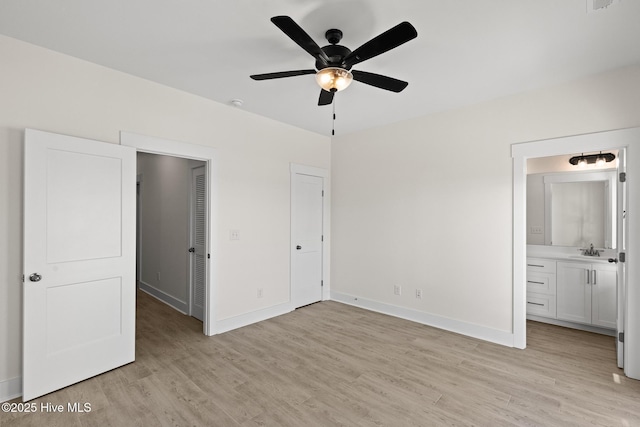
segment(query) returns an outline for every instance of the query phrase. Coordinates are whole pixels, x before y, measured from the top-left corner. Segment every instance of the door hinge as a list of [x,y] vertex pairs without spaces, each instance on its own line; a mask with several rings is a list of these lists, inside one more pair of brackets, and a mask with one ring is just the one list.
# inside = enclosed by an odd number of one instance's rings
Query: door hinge
[[618,336],[618,340],[619,342],[624,343],[624,332],[619,332]]
[[24,284],[25,280],[25,276],[23,273],[22,277],[22,281]]
[[322,190],[322,197],[324,197],[324,190]]
[[323,287],[323,280],[321,280],[321,287]]
[[619,177],[619,181],[622,182],[626,182],[626,173],[624,172],[620,172]]
[[620,252],[622,253],[619,253],[619,258],[618,256],[619,261],[624,263],[626,260],[626,254],[624,252]]
[[207,255],[207,259],[210,259],[210,255],[209,252]]
[[325,236],[321,235],[321,242],[325,241],[323,239],[323,237]]

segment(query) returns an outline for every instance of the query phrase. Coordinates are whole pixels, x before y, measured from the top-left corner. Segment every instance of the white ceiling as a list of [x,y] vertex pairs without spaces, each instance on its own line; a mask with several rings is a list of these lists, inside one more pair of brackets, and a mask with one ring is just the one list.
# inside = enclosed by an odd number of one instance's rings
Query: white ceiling
[[243,99],[245,110],[321,134],[331,135],[332,106],[317,107],[319,90],[313,75],[266,81],[251,81],[249,74],[313,68],[315,60],[270,22],[271,16],[290,15],[321,46],[327,44],[323,34],[330,28],[339,28],[345,33],[341,44],[353,49],[406,19],[416,27],[419,37],[391,51],[356,65],[354,69],[392,76],[410,83],[400,95],[356,82],[336,96],[336,134],[344,134],[414,117],[435,113],[561,82],[640,62],[640,0],[621,0],[600,11],[587,14],[587,0],[396,0],[392,1],[336,0],[31,0],[1,0],[0,5],[0,33],[230,105],[231,99]]

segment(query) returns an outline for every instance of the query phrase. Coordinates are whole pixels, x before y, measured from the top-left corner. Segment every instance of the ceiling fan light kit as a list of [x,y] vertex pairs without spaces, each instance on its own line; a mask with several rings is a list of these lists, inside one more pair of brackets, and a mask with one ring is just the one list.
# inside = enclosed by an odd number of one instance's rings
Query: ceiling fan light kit
[[326,91],[331,92],[337,92],[346,89],[351,83],[353,79],[353,76],[351,72],[345,69],[337,67],[328,67],[322,69],[316,73],[316,80],[319,86]]

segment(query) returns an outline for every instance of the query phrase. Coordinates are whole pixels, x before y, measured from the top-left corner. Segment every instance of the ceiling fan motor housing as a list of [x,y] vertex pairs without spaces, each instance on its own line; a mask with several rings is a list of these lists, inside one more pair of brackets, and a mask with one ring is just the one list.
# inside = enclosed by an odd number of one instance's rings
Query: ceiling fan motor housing
[[343,64],[343,60],[347,55],[351,53],[351,50],[344,46],[335,44],[331,44],[333,45],[328,45],[321,48],[329,58],[329,64],[325,64],[321,61],[317,60],[315,65],[317,70],[323,69],[327,67],[338,67],[343,68],[349,70],[352,66],[346,67]]

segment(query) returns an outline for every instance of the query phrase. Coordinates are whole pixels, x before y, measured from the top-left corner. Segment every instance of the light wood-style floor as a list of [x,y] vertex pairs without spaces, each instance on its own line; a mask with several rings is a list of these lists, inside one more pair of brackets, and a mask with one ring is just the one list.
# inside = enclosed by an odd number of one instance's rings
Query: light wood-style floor
[[204,337],[199,321],[182,315],[141,292],[138,298],[137,362],[35,400],[65,405],[69,402],[90,402],[93,411],[81,414],[0,414],[0,426],[304,426],[424,426],[457,425],[497,426],[508,425],[579,426],[589,425],[640,426],[640,381],[628,380],[615,365],[614,338],[532,322],[528,322],[528,349],[511,349],[334,302],[317,303],[286,315],[217,336]]

